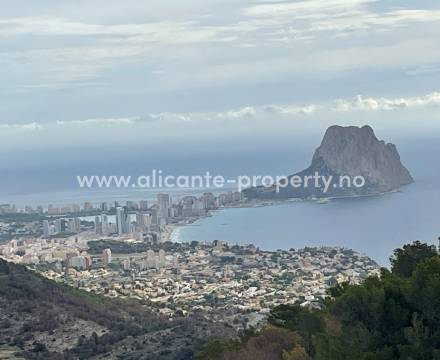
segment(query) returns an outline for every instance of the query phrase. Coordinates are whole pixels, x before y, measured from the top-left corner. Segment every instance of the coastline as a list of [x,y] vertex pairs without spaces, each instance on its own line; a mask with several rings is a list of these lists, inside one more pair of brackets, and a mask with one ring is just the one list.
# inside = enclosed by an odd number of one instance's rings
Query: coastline
[[[367,198],[382,197],[388,195],[402,192],[400,188],[381,193],[334,197],[325,197],[305,199],[299,198],[278,199],[270,200],[255,200],[245,201],[234,205],[230,205],[211,210],[205,215],[195,217],[182,223],[167,224],[163,233],[161,233],[160,242],[181,242],[179,235],[181,229],[205,218],[215,216],[215,212],[231,209],[248,209],[274,206],[295,203],[315,203],[318,205],[324,205],[334,200],[354,199]],[[408,184],[407,186],[412,184]]]
[[172,241],[173,236],[173,232],[178,228],[178,225],[174,224],[167,224],[164,228],[164,229],[160,234],[160,243],[169,242],[167,241]]

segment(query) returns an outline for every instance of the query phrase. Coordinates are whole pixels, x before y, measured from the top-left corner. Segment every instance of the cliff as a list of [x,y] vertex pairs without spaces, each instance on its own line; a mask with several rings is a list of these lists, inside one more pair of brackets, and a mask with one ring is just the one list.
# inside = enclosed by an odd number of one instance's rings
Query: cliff
[[[305,198],[315,197],[319,198],[349,196],[374,195],[394,190],[413,182],[413,178],[402,163],[399,154],[395,145],[378,139],[370,126],[359,127],[351,126],[347,127],[331,126],[326,132],[321,144],[314,154],[311,165],[301,172],[288,177],[289,183],[288,187],[279,186],[250,188],[244,191],[245,195],[248,199],[260,198],[264,199]],[[303,181],[302,186],[292,187],[292,178],[299,178],[303,180],[307,177],[313,177],[318,175],[320,178],[316,184],[315,179],[309,179],[307,187]],[[323,178],[327,178],[328,186],[324,183]]]

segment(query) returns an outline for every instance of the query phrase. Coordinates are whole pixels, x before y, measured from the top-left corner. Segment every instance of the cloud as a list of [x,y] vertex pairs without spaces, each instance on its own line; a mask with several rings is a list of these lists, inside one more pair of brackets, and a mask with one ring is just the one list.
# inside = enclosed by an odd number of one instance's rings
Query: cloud
[[315,113],[316,111],[320,109],[321,105],[320,105],[314,104],[316,105],[307,105],[303,106],[295,105],[286,105],[282,106],[276,105],[270,105],[263,107],[262,106],[262,110],[266,112],[275,114],[292,115],[311,115]]
[[33,123],[19,124],[0,124],[0,129],[7,130],[30,131],[35,131],[43,129],[43,125],[37,123],[35,122],[31,122]]
[[382,14],[374,13],[366,11],[351,14],[347,12],[346,16],[340,16],[330,19],[324,19],[314,22],[310,30],[315,32],[322,31],[320,32],[331,31],[338,32],[347,35],[347,31],[364,30],[374,30],[382,31],[386,29],[398,28],[413,23],[424,23],[440,21],[440,10],[423,10],[417,9],[415,10],[398,10],[392,11]]
[[[440,91],[424,95],[404,98],[368,97],[358,95],[350,99],[336,99],[332,101],[305,105],[295,104],[255,106],[246,106],[241,108],[215,113],[190,113],[185,114],[185,119],[194,121],[201,120],[229,119],[234,120],[254,118],[267,118],[267,116],[295,116],[306,117],[315,115],[328,113],[329,111],[338,113],[359,112],[394,111],[415,108],[419,108],[436,106],[440,106]],[[182,114],[169,113],[167,114],[162,114],[161,119],[164,120],[172,118],[179,118]]]
[[141,23],[111,24],[92,24],[69,20],[64,18],[38,17],[23,17],[0,19],[0,37],[18,35],[55,36],[100,36],[109,43],[116,43],[128,40],[132,42],[145,42],[152,43],[157,42],[168,43],[186,43],[210,40],[218,33],[217,29],[221,30],[221,27],[203,26],[191,21],[161,21]]
[[141,121],[141,118],[137,117],[129,117],[125,118],[106,118],[86,119],[82,120],[62,121],[57,121],[56,124],[60,126],[69,125],[73,126],[94,125],[103,125],[107,126],[116,125],[133,125]]
[[229,111],[217,114],[216,116],[220,118],[230,118],[234,119],[238,118],[255,116],[257,112],[257,111],[254,107],[248,106],[240,109],[234,110],[229,110]]
[[[351,98],[335,99],[320,102],[305,104],[294,102],[282,104],[250,105],[221,111],[201,112],[172,112],[152,113],[139,116],[89,118],[70,120],[61,119],[54,122],[9,123],[0,125],[0,147],[7,148],[27,147],[32,148],[63,148],[67,145],[78,147],[86,145],[99,146],[138,144],[168,144],[196,143],[202,139],[207,142],[225,140],[242,136],[243,131],[251,130],[257,136],[273,138],[293,132],[307,132],[334,124],[349,125],[358,125],[367,123],[379,128],[388,126],[393,129],[404,124],[417,126],[413,121],[415,113],[419,122],[424,122],[430,129],[438,127],[434,120],[440,113],[440,91],[422,95],[402,97],[379,97],[358,95]],[[94,135],[86,137],[85,133]]]
[[[34,83],[29,81],[24,86],[28,91],[33,88],[37,90],[42,88],[57,90],[61,88],[76,87],[78,83],[85,84],[100,83],[96,80],[104,71],[150,59],[153,64],[164,51],[170,52],[170,45],[182,47],[172,49],[181,51],[183,47],[217,42],[228,43],[235,41],[235,37],[230,36],[230,27],[214,26],[205,26],[193,21],[159,21],[140,23],[114,24],[89,24],[62,18],[40,17],[0,18],[0,41],[10,44],[12,39],[21,44],[18,49],[5,47],[0,53],[0,64],[16,69],[18,64],[24,70],[29,69],[29,77],[34,78],[38,75],[38,81]],[[22,41],[20,36],[36,38],[44,42],[44,46],[34,45],[34,42]],[[152,70],[153,75],[165,75],[165,69]]]
[[412,9],[400,8],[379,12],[368,7],[379,0],[305,0],[299,1],[272,2],[253,5],[239,9],[239,17],[232,21],[215,21],[209,22],[202,16],[190,21],[175,20],[171,19],[155,21],[113,23],[109,24],[68,19],[69,13],[65,17],[35,16],[0,18],[0,38],[23,35],[54,37],[64,36],[93,38],[106,45],[152,45],[187,44],[209,42],[222,42],[226,43],[243,41],[244,45],[248,44],[245,40],[255,39],[255,35],[262,41],[261,35],[273,35],[273,40],[279,40],[286,36],[291,39],[308,40],[313,37],[312,33],[333,31],[340,32],[366,28],[380,30],[384,27],[395,27],[411,23],[440,21],[440,9]]
[[350,100],[336,100],[332,109],[334,111],[340,112],[361,111],[390,111],[408,108],[434,106],[440,106],[440,92],[435,92],[424,96],[401,98],[378,98],[364,97],[359,95]]
[[360,95],[346,99],[336,99],[331,101],[311,104],[275,104],[260,106],[249,106],[218,112],[197,112],[177,113],[173,112],[153,113],[141,116],[98,118],[94,118],[74,120],[59,120],[53,123],[48,122],[40,123],[35,122],[27,123],[12,123],[0,124],[0,129],[28,132],[49,129],[56,127],[61,129],[67,127],[80,129],[84,127],[120,128],[131,127],[144,124],[157,124],[155,125],[194,123],[205,123],[228,120],[233,122],[246,121],[254,119],[266,121],[272,117],[295,118],[311,117],[317,115],[321,117],[331,112],[336,113],[375,112],[402,111],[406,109],[419,108],[440,107],[440,91],[418,96],[389,98],[383,97],[367,97]]
[[[174,13],[167,18],[154,17],[155,9],[145,8],[151,16],[131,14],[122,18],[114,15],[128,11],[114,2],[105,9],[99,9],[99,16],[75,17],[63,7],[56,7],[51,16],[31,11],[32,16],[0,18],[0,43],[5,45],[0,53],[0,63],[5,74],[16,71],[19,84],[6,85],[14,90],[20,86],[27,92],[84,88],[98,89],[103,84],[120,88],[137,84],[119,75],[133,69],[151,74],[152,78],[145,78],[147,92],[172,92],[190,88],[223,85],[248,84],[255,80],[258,73],[268,82],[304,73],[320,74],[326,72],[342,73],[346,70],[404,66],[433,65],[439,58],[437,47],[437,33],[421,36],[419,30],[413,34],[401,34],[401,27],[440,22],[440,10],[417,8],[390,8],[375,6],[378,0],[302,0],[296,1],[259,1],[243,7],[227,2],[218,14],[206,4],[210,17],[198,15],[191,20]],[[380,39],[356,41],[366,30],[379,35]],[[412,48],[404,48],[409,41]]]
[[304,1],[289,1],[282,3],[270,3],[254,5],[243,10],[243,14],[250,17],[289,17],[293,15],[294,17],[319,18],[321,13],[332,13],[336,14],[341,12],[341,10],[356,9],[366,4],[375,2],[378,0],[328,0],[324,1],[318,0],[306,0]]
[[[360,95],[346,99],[337,99],[327,102],[301,105],[297,104],[268,105],[260,106],[250,106],[218,112],[199,112],[177,113],[172,112],[154,113],[136,117],[110,118],[100,118],[65,121],[56,121],[55,125],[59,127],[72,126],[80,128],[84,126],[95,127],[131,127],[144,124],[153,123],[161,125],[169,124],[202,123],[221,121],[245,121],[254,119],[263,120],[271,119],[271,117],[296,118],[312,117],[316,115],[325,116],[330,112],[335,113],[375,112],[400,111],[413,108],[436,107],[440,106],[440,91],[424,95],[404,98],[368,97]],[[32,130],[43,128],[43,126],[35,123],[21,125],[2,125],[8,128],[20,128]],[[52,123],[45,123],[44,128],[51,127]]]
[[[92,114],[107,116],[156,112],[152,117],[129,121],[102,119],[80,120],[82,125],[131,126],[148,121],[189,122],[203,118],[208,120],[249,119],[265,116],[311,116],[331,107],[333,112],[366,108],[397,108],[406,104],[381,103],[377,98],[362,97],[362,101],[343,99],[334,108],[317,100],[347,94],[367,93],[376,88],[378,79],[383,82],[383,92],[394,93],[394,86],[428,92],[435,83],[440,56],[438,41],[440,10],[428,4],[397,0],[391,5],[372,0],[262,0],[238,2],[224,1],[202,2],[191,0],[174,4],[180,9],[167,10],[158,15],[158,10],[150,4],[136,5],[139,11],[125,10],[123,4],[113,0],[104,7],[98,7],[95,1],[86,6],[97,10],[87,12],[57,4],[49,11],[42,11],[35,7],[24,17],[7,17],[10,11],[0,16],[0,74],[3,80],[4,107],[3,114],[8,119],[33,121],[32,113],[52,120],[63,119],[66,112],[75,119],[87,119]],[[298,104],[278,105],[289,97],[299,97]],[[185,9],[199,6],[203,8],[189,16]],[[229,109],[219,113],[209,112],[210,107]],[[168,6],[158,4],[163,10]],[[419,81],[422,76],[428,81]],[[183,108],[187,113],[179,113]]]
[[[271,35],[272,41],[285,42],[304,40],[308,41],[312,39],[331,34],[335,37],[348,37],[350,32],[358,30],[370,30],[377,33],[386,30],[390,30],[415,23],[440,22],[440,9],[412,9],[398,8],[380,12],[368,6],[379,1],[375,0],[307,0],[305,1],[289,1],[278,3],[268,3],[253,5],[242,10],[242,15],[259,28],[269,30],[266,35]],[[277,27],[278,31],[272,31]]]

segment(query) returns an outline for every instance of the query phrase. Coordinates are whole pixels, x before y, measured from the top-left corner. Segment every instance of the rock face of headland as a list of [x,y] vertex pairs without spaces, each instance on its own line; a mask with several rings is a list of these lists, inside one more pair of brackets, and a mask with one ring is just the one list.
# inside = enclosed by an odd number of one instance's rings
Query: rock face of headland
[[[413,182],[413,178],[401,162],[399,154],[395,145],[384,141],[378,140],[370,126],[359,127],[351,126],[347,127],[337,126],[331,126],[327,130],[320,146],[315,152],[310,166],[301,172],[288,177],[290,184],[286,187],[254,187],[244,191],[245,196],[249,199],[277,199],[300,198],[320,198],[350,196],[375,195],[394,190]],[[318,186],[314,179],[310,179],[306,187],[303,180],[302,186],[292,186],[292,178],[302,178],[316,176],[317,173],[320,178]],[[326,188],[321,177],[332,178],[332,183]],[[360,185],[364,182],[364,186],[354,186],[354,178],[358,178],[355,184]]]

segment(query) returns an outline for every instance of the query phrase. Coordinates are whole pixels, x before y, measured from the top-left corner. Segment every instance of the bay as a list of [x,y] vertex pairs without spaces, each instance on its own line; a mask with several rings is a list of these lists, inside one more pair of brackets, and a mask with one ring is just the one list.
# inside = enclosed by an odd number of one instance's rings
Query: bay
[[308,246],[340,246],[353,249],[367,254],[383,266],[389,265],[389,257],[394,249],[415,240],[420,240],[437,245],[437,239],[440,234],[440,190],[435,181],[419,179],[416,183],[405,187],[400,191],[376,197],[341,199],[333,200],[327,204],[319,204],[315,202],[289,202],[271,206],[252,208],[225,209],[217,212],[211,217],[202,219],[191,225],[177,229],[173,236],[174,241],[203,241],[222,240],[232,244],[253,244],[265,250],[300,248]]

